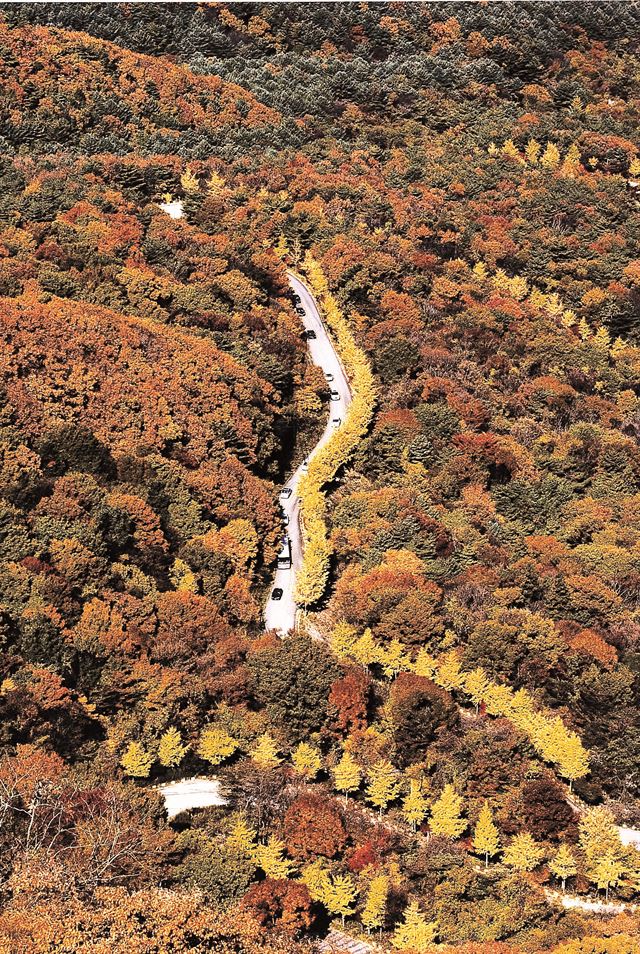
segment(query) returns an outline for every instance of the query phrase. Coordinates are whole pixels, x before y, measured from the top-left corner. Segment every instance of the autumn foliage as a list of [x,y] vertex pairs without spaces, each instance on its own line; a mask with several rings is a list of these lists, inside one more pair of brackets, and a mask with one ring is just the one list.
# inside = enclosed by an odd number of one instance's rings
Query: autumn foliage
[[[5,4],[0,22],[0,954],[179,952],[302,954],[333,930],[362,937],[386,950],[472,954],[639,954],[640,855],[633,841],[640,823],[640,401],[638,197],[638,10],[634,4],[398,4]],[[300,629],[285,640],[264,631],[263,614],[283,533],[277,490],[314,448],[331,412],[329,380],[309,359],[286,274],[290,269],[308,284],[349,379],[353,401],[299,483],[305,561],[296,581]],[[218,791],[215,806],[186,808],[169,820],[161,785],[195,777]]]

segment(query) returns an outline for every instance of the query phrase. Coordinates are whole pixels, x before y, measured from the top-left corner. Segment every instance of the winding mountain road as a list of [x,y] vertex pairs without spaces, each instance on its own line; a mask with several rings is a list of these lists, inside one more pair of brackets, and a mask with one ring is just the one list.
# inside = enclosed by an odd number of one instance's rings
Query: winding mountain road
[[[321,367],[326,375],[330,376],[328,387],[337,394],[337,398],[330,401],[329,415],[324,432],[307,460],[311,459],[330,439],[336,428],[340,426],[336,421],[342,422],[352,398],[348,379],[313,296],[301,278],[292,272],[287,273],[292,292],[300,297],[301,301],[295,305],[304,309],[305,314],[301,319],[305,329],[315,332],[315,338],[306,339],[311,359],[315,365]],[[265,608],[264,615],[265,628],[284,636],[295,628],[297,607],[294,597],[296,574],[302,564],[303,546],[297,488],[305,466],[304,461],[292,475],[282,489],[291,491],[289,497],[281,494],[280,500],[287,524],[284,530],[291,543],[291,568],[277,568]],[[272,598],[273,589],[282,589],[282,597],[279,601]]]
[[[266,630],[276,632],[281,636],[285,636],[295,629],[298,608],[294,598],[296,573],[302,565],[303,553],[303,544],[300,520],[300,503],[297,494],[297,487],[307,462],[327,443],[344,418],[352,397],[348,379],[313,296],[305,283],[298,275],[290,271],[286,273],[293,293],[299,297],[301,302],[296,302],[296,306],[305,310],[301,318],[305,330],[315,332],[315,337],[306,340],[312,362],[322,368],[328,381],[328,386],[334,393],[330,402],[328,419],[323,434],[306,461],[301,464],[282,488],[280,499],[284,515],[283,536],[290,541],[291,553],[291,566],[277,568],[264,610],[264,622]],[[160,208],[174,220],[185,217],[182,200],[169,200],[159,204]],[[273,600],[272,593],[278,589],[282,591],[280,600]]]

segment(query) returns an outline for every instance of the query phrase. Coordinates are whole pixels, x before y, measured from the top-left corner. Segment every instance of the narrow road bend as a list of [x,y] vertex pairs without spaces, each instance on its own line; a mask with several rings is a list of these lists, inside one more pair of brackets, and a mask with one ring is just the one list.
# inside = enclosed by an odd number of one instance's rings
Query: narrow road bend
[[[300,297],[301,301],[294,306],[304,309],[305,315],[300,318],[305,329],[315,332],[315,338],[306,339],[311,360],[333,379],[328,381],[328,388],[337,393],[337,400],[330,400],[328,420],[322,436],[307,459],[308,462],[330,439],[337,427],[336,420],[343,421],[352,398],[348,380],[315,300],[305,283],[295,273],[287,272],[292,292]],[[296,574],[302,564],[303,546],[297,488],[305,465],[303,461],[281,490],[291,489],[290,496],[279,496],[287,525],[283,529],[291,544],[291,568],[279,567],[275,574],[264,612],[265,628],[284,636],[295,628],[297,609],[294,597]],[[282,598],[276,601],[271,597],[275,589],[282,589]]]

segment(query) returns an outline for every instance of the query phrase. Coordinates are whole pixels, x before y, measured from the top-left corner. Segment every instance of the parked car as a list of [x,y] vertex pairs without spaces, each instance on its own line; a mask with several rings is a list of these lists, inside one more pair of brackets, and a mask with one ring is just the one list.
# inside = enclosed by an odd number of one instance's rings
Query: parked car
[[289,487],[285,487],[283,488],[282,488],[279,494],[280,498],[287,499],[291,497],[292,493],[292,489]]
[[315,340],[317,337],[315,330],[311,329],[305,329],[302,335],[304,340]]
[[275,587],[272,592],[271,597],[272,600],[277,601],[281,600],[283,596],[283,589],[279,587]]
[[301,316],[305,316],[306,313],[303,307],[297,306],[296,309],[297,314]]
[[330,393],[330,399],[332,402],[336,402],[340,401],[340,395],[338,391],[336,390],[331,390]]
[[291,542],[289,536],[284,536],[282,543],[282,547],[277,559],[277,566],[281,569],[289,569],[292,565],[292,555]]
[[340,426],[343,420],[339,417],[335,417],[337,418],[332,418],[331,423],[334,428],[336,428]]
[[331,372],[326,372],[325,374],[325,378],[328,383],[332,383],[334,380],[334,376]]
[[290,295],[291,299],[294,304],[298,304],[301,303],[301,297],[295,292]]
[[281,517],[282,515],[282,522],[283,526],[287,527],[289,524],[289,515],[285,512],[283,511]]
[[305,459],[302,464],[301,466],[301,470],[304,474],[308,471],[309,461],[308,459]]

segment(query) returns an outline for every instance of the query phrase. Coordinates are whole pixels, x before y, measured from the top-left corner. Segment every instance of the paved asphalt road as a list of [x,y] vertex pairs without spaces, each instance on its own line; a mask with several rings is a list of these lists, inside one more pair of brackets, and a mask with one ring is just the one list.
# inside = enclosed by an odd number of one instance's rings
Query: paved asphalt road
[[[333,422],[337,418],[343,420],[351,400],[351,394],[348,381],[333,344],[324,325],[316,302],[306,285],[295,274],[289,273],[289,280],[292,290],[299,296],[306,315],[300,319],[303,327],[316,332],[316,338],[307,341],[312,362],[321,367],[325,373],[333,375],[333,379],[328,386],[338,392],[339,400],[330,402],[327,426],[309,459],[328,441],[338,425]],[[299,520],[299,501],[296,491],[302,472],[302,464],[284,485],[292,491],[290,498],[281,497],[281,502],[289,521],[288,525],[284,530],[291,541],[292,565],[290,569],[281,568],[276,571],[264,613],[265,626],[267,630],[275,630],[283,637],[294,628],[297,608],[293,597],[296,572],[302,563],[302,539]],[[281,588],[283,592],[282,600],[276,601],[270,598],[274,588]]]

